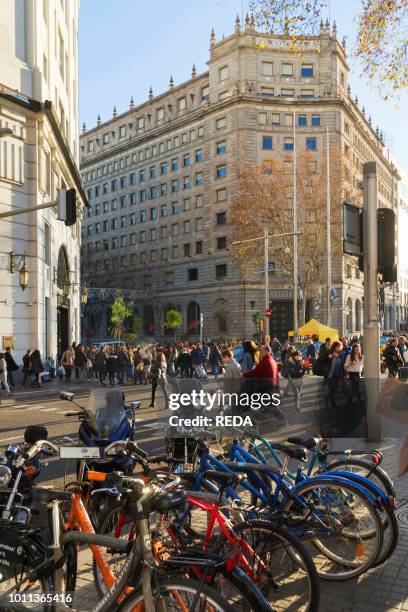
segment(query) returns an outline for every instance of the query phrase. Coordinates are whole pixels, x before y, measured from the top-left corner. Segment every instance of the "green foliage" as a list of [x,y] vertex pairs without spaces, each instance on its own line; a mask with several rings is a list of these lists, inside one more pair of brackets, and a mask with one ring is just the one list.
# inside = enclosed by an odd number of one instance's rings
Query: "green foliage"
[[116,298],[112,305],[111,312],[110,323],[111,321],[111,331],[112,335],[116,338],[121,339],[125,331],[125,320],[132,316],[133,312],[133,308],[130,304],[125,302],[122,296]]
[[228,312],[219,310],[220,311],[216,311],[213,313],[213,317],[216,321],[220,321],[223,322],[227,321],[229,316]]
[[178,310],[174,309],[170,309],[166,311],[163,324],[163,328],[174,331],[174,339],[176,342],[176,330],[182,325],[183,321],[183,316]]

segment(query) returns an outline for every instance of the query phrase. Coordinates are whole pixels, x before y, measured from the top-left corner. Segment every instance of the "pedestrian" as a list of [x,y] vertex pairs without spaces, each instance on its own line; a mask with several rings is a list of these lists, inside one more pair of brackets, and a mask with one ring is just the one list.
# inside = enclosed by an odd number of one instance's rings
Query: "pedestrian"
[[25,388],[28,379],[30,378],[31,380],[31,350],[27,350],[24,356],[23,357],[23,367],[22,369],[24,377],[23,380],[23,385]]
[[338,341],[334,341],[331,346],[327,355],[329,367],[328,368],[327,380],[328,388],[328,395],[326,399],[327,403],[331,402],[333,408],[337,408],[336,400],[335,396],[341,382],[344,378],[345,371],[344,370],[344,363],[342,353],[342,343]]
[[87,372],[88,360],[82,343],[80,343],[77,348],[75,355],[75,361],[76,375],[80,382],[85,382],[87,378]]
[[393,378],[397,376],[399,368],[403,365],[403,360],[397,347],[397,338],[389,338],[389,339],[383,354],[389,373],[388,378]]
[[408,362],[408,348],[407,341],[405,336],[402,335],[398,337],[397,348],[400,354],[403,364],[401,365],[406,366]]
[[149,347],[144,350],[143,355],[143,380],[145,385],[149,384],[148,383],[152,361],[153,356],[153,352],[152,348],[149,348]]
[[143,377],[144,365],[142,351],[139,345],[134,352],[133,361],[134,373],[133,378],[134,376],[134,384],[143,384],[144,375]]
[[208,369],[210,352],[210,345],[208,340],[206,341],[205,341],[202,348],[204,356],[204,367],[206,370]]
[[7,366],[7,370],[8,382],[10,388],[14,388],[15,386],[13,378],[13,372],[17,371],[19,368],[16,362],[15,361],[11,351],[11,347],[7,347],[5,353],[5,358]]
[[191,363],[193,375],[197,378],[204,379],[208,378],[204,367],[205,361],[205,357],[201,346],[198,342],[193,349],[190,354],[191,359]]
[[290,355],[287,361],[288,367],[288,382],[285,395],[291,389],[293,392],[295,400],[295,409],[300,413],[301,393],[303,382],[303,377],[305,373],[305,368],[302,355],[300,351],[294,350]]
[[243,347],[242,362],[241,369],[242,367],[242,372],[249,371],[255,366],[254,355],[254,351],[252,343],[249,339],[248,341],[245,341]]
[[220,349],[214,342],[211,347],[210,355],[209,360],[211,368],[216,380],[217,380],[222,364],[222,355]]
[[102,386],[106,385],[105,381],[106,375],[107,355],[105,350],[103,346],[101,345],[98,351],[95,355],[94,364],[95,369],[98,375],[99,381]]
[[[315,367],[316,361],[316,347],[311,338],[307,339],[307,344],[305,353],[310,362],[312,372]],[[309,372],[310,374],[310,369]]]
[[115,384],[115,376],[117,369],[117,357],[114,349],[112,347],[107,357],[106,369],[109,379],[109,384],[112,386],[116,385]]
[[175,346],[171,346],[169,352],[167,362],[167,372],[168,376],[172,378],[176,376],[176,367],[177,355]]
[[5,357],[5,355],[2,351],[0,354],[0,384],[5,387],[4,388],[7,394],[10,394],[11,392],[8,382],[7,369],[7,363]]
[[66,348],[61,358],[61,364],[65,371],[66,382],[71,382],[72,371],[74,367],[75,363],[75,353],[74,349],[71,345],[70,347]]
[[40,351],[37,349],[32,352],[31,358],[31,371],[34,376],[33,386],[40,387],[41,385],[40,378],[40,374],[44,371],[44,367],[42,362],[41,357]]
[[95,369],[95,362],[96,350],[94,346],[92,345],[85,350],[85,352],[87,359],[87,379],[88,381],[92,380],[94,376],[97,378],[97,373]]
[[278,338],[274,337],[272,341],[271,346],[272,353],[275,358],[275,359],[279,357],[282,349],[282,346]]
[[330,337],[325,338],[325,342],[320,345],[318,356],[319,358],[323,358],[327,356],[329,353],[332,345],[332,341]]
[[124,347],[120,347],[117,352],[117,372],[118,380],[119,384],[123,384],[125,381],[126,374],[129,363],[129,359]]
[[164,395],[165,399],[165,406],[168,407],[168,396],[166,386],[167,381],[166,374],[167,368],[167,364],[165,356],[163,350],[159,348],[155,357],[152,362],[150,374],[152,387],[151,400],[149,407],[155,407],[155,399],[157,387],[160,385]]
[[229,394],[230,397],[229,408],[237,408],[239,401],[239,395],[242,379],[241,367],[234,357],[232,349],[224,349],[222,352],[224,376],[224,394]]
[[265,393],[271,396],[271,402],[269,407],[271,411],[277,419],[280,426],[286,425],[287,421],[283,413],[272,399],[272,395],[279,393],[279,377],[277,364],[270,353],[270,347],[266,345],[262,345],[260,352],[260,360],[254,369],[244,372],[243,373],[244,378],[248,380],[254,379],[256,392]]
[[191,357],[190,352],[187,345],[182,345],[182,349],[177,362],[179,372],[181,377],[192,378],[192,370]]
[[348,374],[351,386],[351,403],[355,397],[362,408],[363,407],[363,403],[360,392],[360,380],[362,376],[363,368],[363,357],[361,353],[361,348],[359,343],[355,343],[352,347],[352,351],[346,358],[344,364],[345,370]]

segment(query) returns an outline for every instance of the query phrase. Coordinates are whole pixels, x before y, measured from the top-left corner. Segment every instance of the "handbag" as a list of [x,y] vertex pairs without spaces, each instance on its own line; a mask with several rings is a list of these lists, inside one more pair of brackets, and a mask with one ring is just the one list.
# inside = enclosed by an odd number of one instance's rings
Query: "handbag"
[[88,369],[93,367],[93,364],[91,360],[89,358],[86,363],[86,368],[88,368]]

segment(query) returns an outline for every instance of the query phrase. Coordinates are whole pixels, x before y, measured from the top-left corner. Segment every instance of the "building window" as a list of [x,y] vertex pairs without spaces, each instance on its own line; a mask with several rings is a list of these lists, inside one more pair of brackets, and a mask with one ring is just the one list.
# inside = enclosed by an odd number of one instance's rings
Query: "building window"
[[281,88],[281,97],[294,97],[294,89]]
[[190,245],[191,244],[187,243],[183,245],[184,255],[186,257],[190,257],[191,254],[190,249]]
[[108,185],[108,183],[104,183],[102,187],[102,192],[103,194],[107,194],[109,190]]
[[130,225],[135,225],[136,223],[136,217],[135,213],[132,213],[130,216]]
[[222,117],[216,120],[216,129],[222,129],[226,127],[226,117]]
[[262,63],[262,67],[261,74],[264,76],[273,76],[273,63],[271,62],[267,62],[263,61]]
[[173,202],[172,205],[172,214],[176,214],[180,213],[180,206],[178,202]]
[[103,136],[103,144],[109,144],[110,139],[110,135],[109,133],[105,133]]
[[142,202],[146,201],[147,197],[147,193],[146,190],[143,190],[139,191],[139,201]]
[[174,280],[174,275],[173,271],[166,271],[164,274],[165,285],[166,284],[173,284]]
[[177,171],[178,169],[178,161],[177,159],[173,159],[171,163],[171,167],[172,171]]
[[201,97],[202,101],[203,101],[207,102],[209,99],[209,86],[206,86],[201,89]]
[[120,243],[121,247],[125,247],[127,244],[127,239],[125,235],[122,235],[120,239]]
[[219,80],[220,82],[224,81],[228,79],[229,73],[228,66],[225,66],[219,69]]
[[160,108],[156,110],[156,120],[158,124],[162,123],[164,120],[164,108]]
[[111,221],[111,229],[117,229],[118,227],[118,218],[113,218]]
[[294,142],[293,138],[285,138],[284,141],[284,150],[288,150],[293,151],[294,149]]
[[268,87],[262,87],[261,90],[261,95],[265,97],[273,97],[274,95],[274,88]]
[[196,231],[200,231],[203,230],[203,217],[202,219],[201,217],[196,219]]
[[142,210],[144,211],[140,211],[139,218],[139,222],[142,223],[146,223],[147,219],[146,211]]
[[304,98],[310,98],[314,97],[314,90],[312,89],[301,89],[301,97]]
[[167,226],[162,226],[160,229],[160,238],[167,238],[168,234]]
[[157,176],[157,171],[155,166],[154,166],[150,168],[150,178],[156,178]]
[[191,186],[190,178],[189,176],[185,176],[183,179],[183,189],[189,189]]
[[225,140],[220,142],[216,144],[216,153],[219,154],[225,154],[227,149]]
[[203,153],[202,149],[198,149],[200,150],[196,150],[195,157],[195,161],[198,162],[202,162],[203,160]]
[[196,196],[196,200],[195,202],[196,208],[199,208],[203,206],[203,198],[202,194],[200,194]]
[[281,75],[284,76],[289,77],[293,76],[293,64],[289,63],[283,63],[282,66],[281,71]]
[[161,189],[161,196],[166,196],[168,192],[167,189],[167,184],[165,183],[166,184],[161,184],[160,191]]
[[184,198],[184,211],[187,211],[191,209],[191,203],[190,198]]
[[222,178],[227,176],[227,167],[224,163],[224,165],[218,166],[216,169],[216,177],[218,178]]
[[136,243],[136,233],[132,233],[130,236],[130,243],[131,245],[135,245]]
[[109,202],[104,202],[103,205],[103,212],[105,213],[109,212]]
[[156,228],[152,228],[150,231],[150,241],[153,241],[157,239],[157,230]]
[[272,116],[272,125],[280,125],[280,115],[276,113],[273,113]]
[[136,183],[136,175],[135,173],[131,173],[129,176],[129,181],[130,185],[135,185]]
[[174,223],[173,225],[172,223],[172,236],[178,236],[179,234],[179,225],[178,223]]
[[103,223],[103,231],[108,231],[109,229],[109,221],[107,220],[106,219]]
[[309,150],[316,150],[317,148],[316,138],[306,138],[306,149]]
[[159,145],[159,153],[161,154],[165,152],[165,143],[163,142],[162,141]]
[[311,122],[312,126],[320,126],[320,115],[312,115],[312,120]]
[[157,209],[155,208],[151,208],[150,211],[150,220],[156,220],[157,218]]
[[118,239],[119,238],[115,237],[113,239],[112,237],[111,244],[111,248],[113,249],[117,249],[118,247]]
[[161,164],[160,168],[160,172],[162,175],[167,173],[168,169],[168,166],[166,162],[165,162]]
[[120,197],[120,206],[121,208],[125,208],[127,205],[127,197],[128,196],[124,195]]
[[204,135],[204,130],[203,126],[199,126],[197,132],[199,138],[203,137]]
[[172,191],[173,193],[177,193],[179,190],[179,184],[178,180],[173,180],[172,183]]
[[157,195],[157,186],[152,186],[150,189],[150,199],[156,199]]
[[308,64],[304,63],[301,67],[301,77],[306,78],[314,77],[313,76],[313,64]]
[[203,180],[203,176],[202,172],[197,172],[195,176],[195,184],[198,185],[202,185],[204,181]]
[[225,236],[223,236],[217,238],[217,250],[223,250],[227,248],[227,240]]
[[121,216],[121,221],[120,226],[123,227],[121,228],[126,227],[127,223],[127,221],[125,216]]
[[111,190],[112,192],[117,191],[118,187],[118,181],[117,179],[113,179],[111,182]]
[[139,235],[140,236],[139,241],[142,243],[146,242],[146,231],[144,230],[142,230]]
[[180,111],[184,111],[186,108],[186,97],[184,96],[178,100],[178,110]]
[[191,160],[190,154],[186,154],[184,155],[183,156],[183,166],[186,167],[190,166]]
[[190,233],[191,229],[191,224],[189,220],[185,220],[183,226],[183,230],[185,234],[188,233]]
[[166,261],[167,259],[167,247],[166,249],[165,247],[161,249],[160,257],[162,261]]
[[261,125],[266,125],[267,123],[267,113],[265,112],[260,112],[258,116],[258,120]]
[[162,207],[161,205],[161,217],[165,217],[168,216],[168,209],[167,205],[163,205]]
[[177,135],[174,139],[174,147],[177,148],[180,144],[180,137],[178,136]]
[[217,225],[225,225],[227,222],[226,217],[226,213],[225,211],[223,212],[217,213],[216,218]]
[[216,191],[216,199],[218,202],[221,201],[225,201],[227,198],[227,190],[224,188]]
[[265,150],[272,150],[272,137],[268,136],[263,136],[262,144],[262,148]]
[[194,281],[198,280],[198,269],[196,268],[190,268],[188,271],[188,281]]
[[119,127],[119,138],[122,138],[126,136],[126,126],[124,125]]
[[307,124],[307,120],[306,115],[299,115],[298,118],[298,126],[306,126]]
[[217,279],[222,279],[226,277],[227,275],[227,264],[219,264],[215,266],[216,278]]
[[145,121],[144,117],[141,117],[137,119],[137,129],[139,130],[143,130],[145,125]]
[[44,263],[49,266],[50,266],[51,260],[51,251],[50,232],[50,228],[49,224],[45,221],[44,230]]

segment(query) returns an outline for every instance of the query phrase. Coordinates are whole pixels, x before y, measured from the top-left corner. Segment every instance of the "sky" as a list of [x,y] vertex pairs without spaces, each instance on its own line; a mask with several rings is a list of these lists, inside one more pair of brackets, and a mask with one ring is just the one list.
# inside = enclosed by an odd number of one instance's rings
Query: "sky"
[[[114,104],[118,113],[128,110],[131,95],[137,105],[147,100],[149,88],[157,95],[167,90],[171,74],[176,85],[190,79],[193,61],[198,73],[205,72],[209,54],[209,43],[211,28],[215,30],[217,40],[233,32],[236,14],[246,13],[249,0],[140,0],[81,0],[79,20],[79,93],[80,125],[85,122],[88,130],[95,126],[98,113],[103,121],[111,119]],[[367,116],[371,115],[373,125],[384,131],[386,144],[392,151],[403,168],[408,172],[408,92],[401,96],[399,101],[382,101],[373,85],[368,84],[363,78],[357,60],[349,59],[351,71],[349,80],[353,96],[357,93],[361,107],[365,106]],[[339,40],[346,35],[349,50],[355,38],[356,26],[355,17],[358,13],[362,0],[331,0],[325,15],[332,21],[336,19]]]

